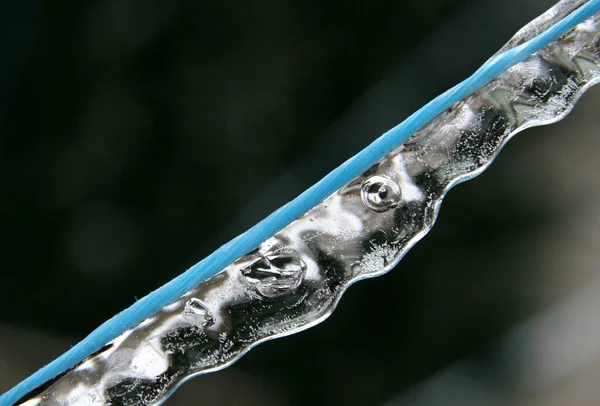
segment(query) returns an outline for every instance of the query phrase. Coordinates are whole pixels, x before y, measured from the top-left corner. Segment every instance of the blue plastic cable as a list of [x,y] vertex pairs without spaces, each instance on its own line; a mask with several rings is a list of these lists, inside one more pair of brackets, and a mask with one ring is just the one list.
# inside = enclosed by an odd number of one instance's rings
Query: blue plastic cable
[[48,381],[71,368],[130,328],[157,312],[163,307],[217,273],[301,216],[334,192],[368,169],[380,159],[399,146],[431,120],[456,102],[470,95],[507,69],[522,61],[548,44],[556,40],[580,23],[600,11],[600,0],[591,0],[548,29],[529,41],[494,57],[486,62],[470,77],[431,101],[404,121],[384,134],[367,147],[341,165],[296,198],[247,231],[221,247],[185,272],[141,299],[125,310],[105,322],[75,346],[1,396],[0,406],[9,406]]

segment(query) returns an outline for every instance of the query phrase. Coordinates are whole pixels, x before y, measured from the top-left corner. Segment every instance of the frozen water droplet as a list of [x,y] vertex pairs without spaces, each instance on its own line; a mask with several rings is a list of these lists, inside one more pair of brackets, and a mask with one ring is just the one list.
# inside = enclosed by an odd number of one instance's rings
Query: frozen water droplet
[[203,328],[209,327],[210,325],[214,324],[215,321],[212,315],[204,303],[200,300],[196,298],[191,298],[186,302],[185,307],[182,314],[183,318],[191,324]]
[[361,197],[364,204],[370,209],[377,212],[383,212],[388,210],[397,206],[401,199],[402,195],[401,190],[398,184],[389,178],[381,176],[372,176],[363,183],[361,190]]
[[297,288],[300,284],[305,276],[307,267],[305,263],[295,251],[287,249],[259,257],[240,271],[246,281],[254,286],[260,294],[266,297],[275,297],[289,292]]

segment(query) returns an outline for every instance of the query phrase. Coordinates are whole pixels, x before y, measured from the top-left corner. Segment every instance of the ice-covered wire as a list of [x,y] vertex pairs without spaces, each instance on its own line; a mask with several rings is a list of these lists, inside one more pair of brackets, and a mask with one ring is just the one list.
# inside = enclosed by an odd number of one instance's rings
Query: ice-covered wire
[[11,405],[38,387],[71,368],[121,334],[158,311],[163,307],[217,273],[238,258],[242,256],[304,214],[331,194],[368,169],[384,156],[399,146],[431,120],[456,102],[468,96],[489,82],[505,70],[522,61],[546,45],[556,40],[580,23],[600,11],[600,0],[591,0],[546,30],[530,40],[491,58],[470,77],[431,101],[404,121],[384,134],[367,147],[341,165],[296,198],[247,231],[221,247],[185,272],[136,302],[131,306],[104,323],[68,351],[23,381],[0,397],[0,406]]

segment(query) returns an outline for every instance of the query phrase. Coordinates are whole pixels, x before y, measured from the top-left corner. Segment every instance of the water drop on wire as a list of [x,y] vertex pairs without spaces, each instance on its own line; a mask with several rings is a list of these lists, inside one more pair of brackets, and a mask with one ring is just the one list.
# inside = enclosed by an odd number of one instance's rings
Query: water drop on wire
[[361,190],[361,197],[364,204],[370,209],[377,212],[383,212],[395,207],[399,204],[402,196],[401,190],[398,184],[389,178],[382,176],[372,176],[363,183]]
[[263,296],[271,298],[276,297],[289,292],[297,288],[304,278],[307,267],[305,263],[296,252],[290,249],[285,250],[259,257],[253,261],[247,266],[241,269],[242,276],[248,284],[252,285]]
[[182,314],[183,318],[191,324],[201,328],[205,328],[211,326],[215,321],[212,315],[204,303],[200,300],[196,298],[192,298],[187,301],[184,309]]

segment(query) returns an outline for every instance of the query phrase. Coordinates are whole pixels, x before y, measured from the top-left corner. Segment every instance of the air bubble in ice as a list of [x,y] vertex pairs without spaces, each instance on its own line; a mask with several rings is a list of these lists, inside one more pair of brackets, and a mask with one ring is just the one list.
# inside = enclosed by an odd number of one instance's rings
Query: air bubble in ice
[[182,314],[183,318],[190,323],[198,327],[204,328],[208,327],[213,324],[215,321],[212,315],[204,303],[200,300],[196,298],[191,298],[186,302],[185,307]]
[[287,249],[282,250],[256,258],[247,266],[242,269],[241,273],[246,282],[254,286],[259,293],[266,297],[276,297],[289,292],[297,288],[305,277],[307,267],[305,263],[295,251]]
[[377,212],[383,212],[388,210],[397,206],[401,199],[402,195],[401,190],[398,184],[389,178],[382,176],[372,176],[363,183],[361,190],[361,197],[364,204],[370,209]]

